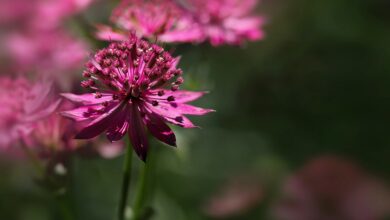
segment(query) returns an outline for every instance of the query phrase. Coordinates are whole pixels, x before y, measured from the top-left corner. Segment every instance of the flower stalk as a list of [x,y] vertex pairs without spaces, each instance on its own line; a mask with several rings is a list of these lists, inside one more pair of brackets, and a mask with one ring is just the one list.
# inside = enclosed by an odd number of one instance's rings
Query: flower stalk
[[125,212],[127,204],[129,187],[131,178],[131,173],[132,159],[133,149],[128,140],[126,142],[126,151],[124,163],[123,172],[123,179],[121,192],[119,205],[118,218],[120,220],[124,220],[125,218]]
[[23,144],[21,144],[21,147],[25,154],[27,155],[35,169],[39,178],[43,178],[43,177],[45,173],[45,169],[38,157],[31,149]]
[[140,220],[143,215],[143,211],[144,205],[146,199],[147,177],[150,164],[146,162],[143,164],[141,164],[139,176],[139,182],[138,182],[136,195],[135,202],[133,208],[133,219],[131,220]]

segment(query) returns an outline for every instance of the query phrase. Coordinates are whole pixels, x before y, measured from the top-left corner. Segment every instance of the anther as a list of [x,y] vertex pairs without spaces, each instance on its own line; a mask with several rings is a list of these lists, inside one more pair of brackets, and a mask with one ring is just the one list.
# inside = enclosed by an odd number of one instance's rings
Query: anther
[[104,68],[102,71],[103,74],[105,75],[109,75],[110,73],[110,69],[108,68]]
[[91,77],[91,73],[87,71],[84,71],[82,75],[83,75],[83,77],[87,78]]
[[178,85],[174,85],[171,87],[171,91],[176,91],[180,88],[179,87]]
[[102,98],[102,94],[100,92],[96,92],[95,95],[96,100],[97,99]]
[[179,85],[183,84],[184,80],[183,77],[179,77],[177,78],[175,83],[178,85]]

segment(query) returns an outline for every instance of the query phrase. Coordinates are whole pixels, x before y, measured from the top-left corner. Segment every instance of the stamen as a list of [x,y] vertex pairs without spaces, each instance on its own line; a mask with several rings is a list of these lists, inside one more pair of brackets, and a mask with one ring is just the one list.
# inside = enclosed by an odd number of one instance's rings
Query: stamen
[[96,100],[97,99],[102,98],[102,94],[100,92],[96,92],[95,95]]

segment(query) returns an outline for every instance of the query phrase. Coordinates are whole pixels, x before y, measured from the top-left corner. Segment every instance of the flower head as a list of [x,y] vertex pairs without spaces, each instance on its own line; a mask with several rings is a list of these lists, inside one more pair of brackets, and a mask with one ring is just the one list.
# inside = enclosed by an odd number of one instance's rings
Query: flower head
[[385,219],[390,213],[389,204],[390,196],[388,187],[380,180],[366,172],[353,162],[337,156],[321,156],[311,160],[302,168],[289,177],[282,187],[281,196],[273,209],[273,214],[276,219],[286,220],[339,219],[361,220],[364,219]]
[[240,44],[247,40],[251,40],[252,41],[261,39],[265,36],[260,28],[264,21],[262,17],[253,15],[251,13],[257,2],[257,0],[184,0],[183,6],[193,15],[193,17],[198,25],[197,26],[205,39],[209,39],[212,45],[217,46],[224,44]]
[[31,31],[15,33],[10,33],[5,39],[6,48],[10,59],[12,63],[12,68],[16,71],[26,72],[30,71],[53,75],[64,77],[63,74],[73,70],[79,69],[84,60],[85,54],[87,54],[87,45],[82,41],[75,38],[62,30],[52,30],[48,31],[40,31],[42,32]]
[[139,39],[132,34],[127,41],[111,43],[109,47],[98,51],[92,59],[87,64],[87,69],[83,74],[86,80],[81,83],[82,87],[90,89],[94,92],[81,95],[69,94],[63,94],[67,99],[82,104],[79,108],[63,112],[64,115],[79,121],[92,120],[89,124],[75,136],[79,139],[90,139],[105,131],[110,142],[120,140],[127,132],[135,150],[141,159],[145,160],[148,149],[148,143],[145,130],[149,130],[152,135],[161,141],[172,146],[176,146],[176,140],[173,131],[167,126],[166,122],[186,128],[197,127],[184,115],[202,115],[212,111],[185,104],[202,96],[204,92],[179,91],[179,86],[183,83],[182,72],[177,66],[179,59],[172,56],[158,45]]
[[184,13],[180,7],[171,0],[152,0],[148,1],[140,0],[123,0],[113,12],[111,20],[119,29],[119,31],[115,30],[107,26],[101,25],[98,26],[97,38],[104,40],[126,40],[129,31],[131,32],[135,32],[141,37],[152,39],[157,39],[162,42],[198,42],[202,39],[202,35],[199,30],[200,29],[193,28],[194,23],[190,16]]
[[37,28],[41,30],[46,29],[50,29],[55,28],[62,25],[63,21],[74,14],[79,13],[86,9],[94,0],[32,0],[28,1],[22,0],[2,0],[0,3],[0,24],[10,26],[21,25],[36,29]]
[[34,129],[38,121],[46,117],[56,110],[60,102],[61,101],[52,99],[51,94],[52,85],[50,82],[43,80],[34,84],[29,82],[27,79],[23,78],[12,79],[7,77],[0,77],[0,101],[3,105],[0,109],[0,148],[5,148],[14,142],[25,137],[27,135]]
[[122,2],[114,11],[111,20],[120,30],[115,30],[110,27],[102,25],[98,25],[98,30],[97,37],[104,40],[125,40],[127,36],[127,32],[135,32],[142,37],[153,39],[157,38],[160,42],[177,43],[191,42],[196,43],[209,40],[213,46],[218,46],[224,44],[240,44],[248,40],[252,41],[262,39],[264,35],[260,28],[264,22],[262,17],[251,14],[256,4],[257,0],[152,0],[148,1],[138,0],[122,0]]
[[46,158],[54,158],[58,155],[62,153],[66,153],[74,151],[78,149],[81,145],[74,140],[74,136],[79,128],[76,124],[72,123],[68,120],[67,120],[58,113],[58,111],[67,109],[75,107],[74,105],[68,102],[63,102],[58,108],[56,112],[53,112],[45,118],[41,120],[37,121],[31,134],[25,137],[25,144],[31,148],[35,148],[35,150],[41,157]]

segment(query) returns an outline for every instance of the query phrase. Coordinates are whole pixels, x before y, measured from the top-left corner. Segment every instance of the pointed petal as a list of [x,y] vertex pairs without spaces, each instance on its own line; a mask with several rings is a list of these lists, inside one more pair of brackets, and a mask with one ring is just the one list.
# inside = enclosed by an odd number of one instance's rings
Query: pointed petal
[[78,139],[89,139],[95,137],[106,130],[110,126],[112,121],[116,116],[119,111],[123,108],[124,104],[118,104],[110,110],[97,118],[89,124],[77,134],[75,138]]
[[88,114],[90,111],[90,109],[97,110],[99,106],[82,106],[71,110],[63,111],[60,114],[65,117],[75,120],[76,122],[83,121],[89,119],[91,119],[92,115],[90,117]]
[[141,160],[146,161],[147,154],[148,150],[148,142],[146,134],[144,125],[140,116],[140,113],[138,109],[137,105],[133,104],[130,108],[130,120],[129,137],[134,149]]
[[144,121],[148,129],[154,137],[155,137],[159,140],[167,144],[172,146],[176,146],[176,138],[174,132],[167,126],[163,120],[163,118],[153,113],[149,114],[146,114]]
[[51,90],[52,90],[52,86],[53,82],[47,79],[42,79],[42,81],[37,82],[33,87],[30,92],[31,98],[27,98],[23,107],[24,107],[24,111],[28,114],[30,114],[36,111],[37,111],[44,106],[44,103],[47,99]]
[[125,34],[118,32],[114,31],[111,27],[104,25],[96,25],[97,30],[96,34],[96,38],[107,41],[123,41],[127,40],[127,36]]
[[106,93],[102,93],[102,97],[100,98],[96,98],[94,94],[89,93],[80,95],[69,93],[63,93],[60,95],[71,101],[76,103],[80,103],[86,105],[100,104],[107,101],[111,101],[112,99],[112,94]]
[[167,111],[175,111],[179,113],[179,114],[188,115],[203,115],[212,112],[214,112],[214,110],[210,109],[205,109],[186,104],[176,103],[160,103],[160,105],[161,107],[166,108]]
[[48,116],[53,113],[57,109],[61,102],[61,100],[56,100],[58,101],[54,102],[50,105],[41,111],[38,112],[32,115],[28,116],[24,118],[23,117],[24,121],[29,122],[41,119]]
[[128,130],[129,126],[129,121],[130,119],[129,114],[129,110],[127,106],[126,106],[119,112],[118,112],[117,116],[112,123],[112,124],[108,129],[106,134],[108,139],[112,142],[118,141],[125,135]]
[[157,99],[166,99],[171,96],[173,96],[175,100],[175,102],[180,103],[185,103],[193,101],[201,97],[208,92],[196,92],[181,90],[176,91],[166,90],[162,90],[164,91],[164,95],[162,96],[158,96],[157,94],[159,90],[155,90],[151,92],[154,94],[152,95],[148,95],[149,97]]
[[198,126],[194,125],[188,118],[182,115],[181,116],[173,117],[175,118],[164,117],[164,120],[175,125],[185,128],[198,128]]
[[159,36],[159,40],[163,42],[177,42],[200,42],[204,40],[204,35],[201,29],[192,27],[191,29],[185,30],[178,30],[167,32]]
[[175,125],[186,128],[193,128],[197,127],[186,117],[177,112],[173,111],[171,111],[171,109],[164,108],[160,106],[156,106],[156,107],[148,103],[146,103],[145,106],[146,110],[150,112],[152,112],[163,117],[164,120]]

